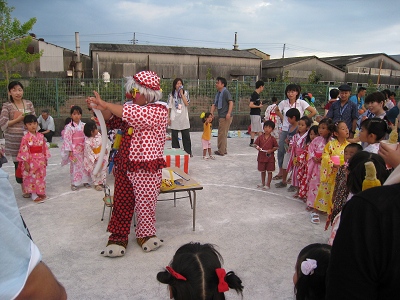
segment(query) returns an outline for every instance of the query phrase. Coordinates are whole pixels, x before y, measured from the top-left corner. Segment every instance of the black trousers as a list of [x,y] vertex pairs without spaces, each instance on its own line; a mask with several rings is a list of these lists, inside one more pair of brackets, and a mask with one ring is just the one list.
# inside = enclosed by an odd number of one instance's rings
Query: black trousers
[[[46,138],[47,142],[51,143],[52,141],[52,137],[54,136],[54,132],[53,131],[49,131],[49,132],[44,134],[45,138]],[[44,129],[40,129],[39,132],[43,132],[45,131]]]
[[191,144],[190,133],[190,129],[179,130],[175,130],[171,129],[172,148],[180,148],[180,146],[178,136],[179,131],[180,131],[182,136],[182,140],[184,151],[188,153],[190,155],[192,155]]

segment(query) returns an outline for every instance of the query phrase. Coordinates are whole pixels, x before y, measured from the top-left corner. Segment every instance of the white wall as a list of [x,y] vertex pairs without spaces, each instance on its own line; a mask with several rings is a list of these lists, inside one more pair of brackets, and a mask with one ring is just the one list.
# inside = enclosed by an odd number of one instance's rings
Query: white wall
[[60,72],[64,71],[63,56],[63,48],[58,47],[44,42],[39,41],[39,51],[43,50],[43,54],[40,58],[40,71],[45,72]]

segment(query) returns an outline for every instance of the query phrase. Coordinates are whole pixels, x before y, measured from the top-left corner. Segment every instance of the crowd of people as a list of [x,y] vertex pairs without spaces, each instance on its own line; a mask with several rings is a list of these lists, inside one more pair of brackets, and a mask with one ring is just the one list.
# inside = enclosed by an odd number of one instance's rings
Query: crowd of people
[[[300,251],[295,267],[294,282],[296,299],[390,299],[396,297],[399,289],[394,281],[400,278],[397,271],[400,265],[395,253],[400,250],[400,242],[396,235],[400,228],[400,222],[396,219],[400,212],[400,203],[397,195],[400,182],[399,172],[400,157],[398,120],[400,115],[398,105],[390,99],[390,95],[396,95],[388,91],[370,93],[365,99],[366,89],[360,86],[356,95],[351,96],[351,87],[345,84],[330,91],[331,98],[325,107],[325,115],[312,118],[316,112],[309,102],[300,99],[300,87],[296,85],[288,85],[286,89],[287,99],[276,105],[276,100],[265,110],[264,129],[254,143],[258,152],[258,169],[261,173],[261,184],[256,186],[265,190],[271,189],[270,185],[275,165],[274,153],[278,148],[278,159],[279,173],[272,179],[281,180],[274,187],[283,189],[292,180],[288,192],[294,192],[293,197],[303,200],[306,208],[310,213],[310,221],[314,224],[320,224],[320,214],[327,214],[326,230],[332,230],[329,239],[326,243],[309,245]],[[272,107],[283,124],[277,141],[271,134],[277,124],[270,120]],[[303,113],[308,109],[310,113]]]
[[[398,195],[400,180],[400,150],[397,146],[399,109],[390,91],[371,93],[365,97],[366,88],[359,88],[356,95],[351,96],[351,86],[343,85],[330,91],[330,96],[324,116],[318,116],[309,93],[301,94],[301,86],[289,83],[285,91],[286,99],[279,102],[275,97],[261,118],[261,110],[266,102],[260,99],[265,83],[258,80],[250,100],[251,130],[250,145],[258,151],[257,168],[261,175],[261,183],[256,186],[265,191],[271,189],[272,180],[279,180],[274,188],[288,188],[294,197],[302,200],[313,224],[320,224],[320,214],[328,215],[324,230],[331,229],[330,239],[324,243],[307,245],[298,255],[293,280],[297,299],[365,299],[372,295],[374,299],[387,299],[396,294],[399,262],[396,255],[400,249],[400,240],[396,234],[400,231]],[[86,100],[88,107],[99,110],[109,129],[119,130],[122,137],[113,158],[115,182],[113,213],[107,229],[111,233],[101,255],[111,257],[125,256],[133,215],[137,216],[136,241],[145,253],[155,250],[163,245],[163,240],[157,237],[155,225],[155,209],[160,188],[162,169],[166,166],[163,156],[167,125],[172,129],[172,148],[180,148],[178,135],[180,131],[184,150],[192,156],[188,111],[189,97],[180,78],[175,79],[167,103],[161,101],[160,79],[155,72],[143,71],[127,79],[125,87],[128,100],[123,105],[105,102],[97,92]],[[7,155],[14,163],[17,183],[21,183],[23,195],[38,203],[46,200],[46,165],[50,155],[48,147],[55,132],[54,123],[47,109],[36,119],[33,103],[23,98],[23,85],[18,82],[10,82],[9,90],[10,101],[3,104],[0,121],[5,138],[5,153],[0,149],[1,156]],[[222,257],[212,244],[189,243],[180,247],[165,270],[157,274],[158,281],[168,285],[171,299],[197,299],[193,296],[201,295],[205,299],[224,299],[224,293],[231,289],[242,295],[242,280],[233,272],[227,272],[222,267]],[[77,191],[81,186],[99,191],[104,190],[109,153],[99,156],[104,145],[95,121],[82,122],[82,107],[72,106],[62,134],[61,165],[70,165],[71,191]],[[10,289],[0,283],[0,292],[7,290],[10,296],[26,293],[31,281],[41,274],[48,277],[52,293],[60,298],[66,297],[65,291],[41,260],[40,252],[30,239],[23,221],[17,212],[14,193],[9,193],[5,196],[9,201],[12,213],[0,210],[0,220],[12,220],[19,243],[23,244],[25,252],[21,254],[4,251],[11,259],[34,259],[34,265],[25,265],[23,274]],[[211,150],[211,132],[214,112],[218,111],[218,140],[215,155],[224,156],[228,153],[227,133],[232,122],[233,99],[226,87],[227,80],[219,76],[216,80],[217,93],[209,112],[203,114],[202,159],[215,159]],[[1,170],[0,183],[5,190],[10,189],[7,177]],[[274,177],[276,154],[279,171]],[[94,173],[96,164],[101,164],[100,172]],[[8,277],[19,271],[11,268]]]

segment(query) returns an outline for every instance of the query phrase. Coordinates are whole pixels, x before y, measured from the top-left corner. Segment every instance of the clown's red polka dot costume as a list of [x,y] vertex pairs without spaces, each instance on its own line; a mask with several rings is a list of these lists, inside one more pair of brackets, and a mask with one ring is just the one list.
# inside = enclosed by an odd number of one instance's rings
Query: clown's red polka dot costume
[[[165,141],[168,112],[166,103],[160,102],[149,103],[145,105],[138,105],[131,101],[124,104],[121,118],[113,116],[107,121],[107,127],[111,129],[121,129],[123,133],[121,144],[114,160],[115,192],[114,190],[114,207],[108,230],[111,233],[107,247],[103,254],[107,256],[121,256],[110,252],[110,245],[118,245],[126,248],[134,211],[137,217],[136,238],[144,251],[154,250],[160,246],[161,241],[157,239],[155,226],[156,220],[156,206],[160,188],[162,173],[162,168],[166,166],[163,156]],[[147,78],[148,70],[134,76],[135,84],[140,84],[149,89],[159,88],[159,78],[153,75]],[[142,245],[150,239],[152,248]]]

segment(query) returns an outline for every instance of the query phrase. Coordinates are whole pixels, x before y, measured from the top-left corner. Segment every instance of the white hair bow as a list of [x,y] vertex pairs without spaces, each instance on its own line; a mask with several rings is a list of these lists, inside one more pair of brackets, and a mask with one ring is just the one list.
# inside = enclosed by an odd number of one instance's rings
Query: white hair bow
[[312,275],[317,267],[317,261],[313,259],[307,259],[301,263],[301,270],[304,275]]

